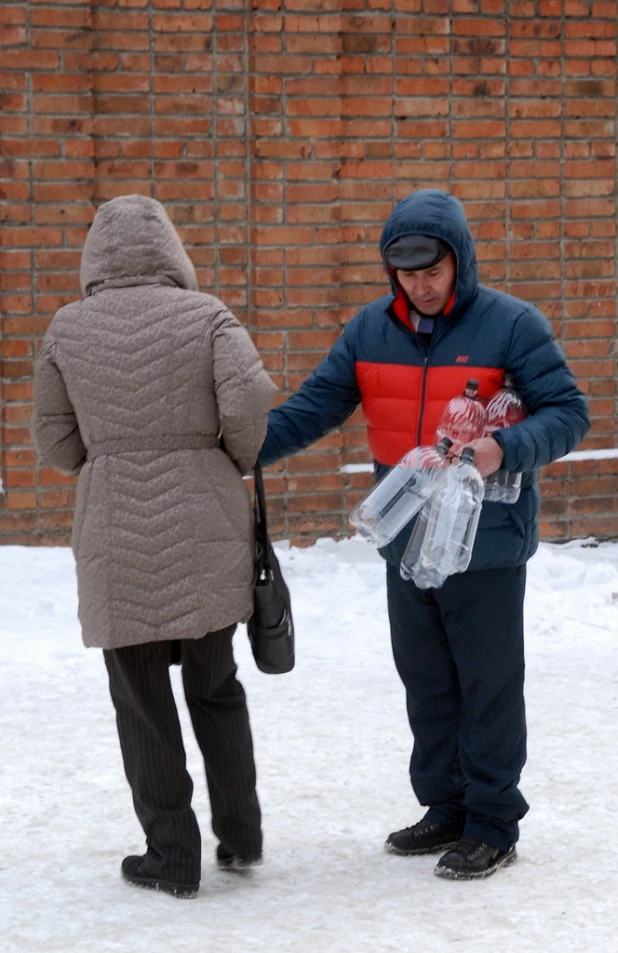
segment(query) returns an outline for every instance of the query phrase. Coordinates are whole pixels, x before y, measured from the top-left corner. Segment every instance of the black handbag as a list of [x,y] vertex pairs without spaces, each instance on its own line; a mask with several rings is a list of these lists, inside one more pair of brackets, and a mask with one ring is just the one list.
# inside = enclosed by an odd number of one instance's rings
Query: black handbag
[[295,663],[295,643],[290,594],[268,535],[266,505],[262,469],[258,461],[254,470],[254,534],[255,556],[254,611],[246,626],[254,658],[260,671],[269,674],[283,674],[292,670]]

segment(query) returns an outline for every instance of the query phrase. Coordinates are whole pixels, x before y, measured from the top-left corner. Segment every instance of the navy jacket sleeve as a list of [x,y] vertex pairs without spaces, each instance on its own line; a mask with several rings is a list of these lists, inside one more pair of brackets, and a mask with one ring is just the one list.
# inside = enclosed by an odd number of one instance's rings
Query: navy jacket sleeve
[[503,467],[512,472],[522,472],[546,465],[571,451],[584,437],[590,426],[586,398],[578,388],[573,374],[566,364],[561,350],[553,338],[550,324],[543,315],[534,309],[528,309],[516,318],[505,370],[514,374],[516,386],[522,397],[529,416],[525,421],[505,430],[496,431],[493,435],[504,451]]
[[303,384],[298,392],[269,413],[267,435],[260,454],[261,464],[266,465],[302,450],[342,424],[354,411],[361,399],[356,377],[353,352],[356,327],[360,316],[360,312],[348,325],[327,356]]

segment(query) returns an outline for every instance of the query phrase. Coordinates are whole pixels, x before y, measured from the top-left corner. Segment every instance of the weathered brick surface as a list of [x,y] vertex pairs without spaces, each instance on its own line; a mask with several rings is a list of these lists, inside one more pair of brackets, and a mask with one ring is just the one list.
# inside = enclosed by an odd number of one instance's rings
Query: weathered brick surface
[[[77,296],[79,251],[96,206],[106,198],[136,190],[164,201],[197,266],[201,287],[222,296],[247,324],[284,396],[303,381],[358,307],[387,288],[376,248],[381,227],[395,201],[416,187],[446,187],[464,200],[475,236],[483,281],[532,301],[547,314],[590,400],[593,422],[588,448],[614,447],[616,438],[616,57],[618,2],[596,0],[176,0],[4,0],[0,8],[0,319],[1,455],[0,542],[66,542],[75,482],[37,465],[28,434],[33,353],[56,308]],[[269,475],[273,530],[298,539],[346,531],[346,514],[368,485],[368,474],[340,476],[341,466],[369,460],[360,411],[344,427]],[[617,465],[611,460],[555,465],[546,472],[543,531],[549,539],[578,535],[618,535]]]

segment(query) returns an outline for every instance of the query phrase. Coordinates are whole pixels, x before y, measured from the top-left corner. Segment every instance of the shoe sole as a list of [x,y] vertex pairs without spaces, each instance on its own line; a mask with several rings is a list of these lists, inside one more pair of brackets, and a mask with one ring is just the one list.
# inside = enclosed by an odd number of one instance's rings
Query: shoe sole
[[262,865],[264,860],[261,858],[243,862],[235,858],[229,862],[217,860],[218,867],[223,871],[230,871],[236,873],[241,873]]
[[464,871],[444,866],[436,866],[433,873],[440,878],[454,880],[475,880],[484,879],[490,876],[502,867],[506,868],[511,866],[517,862],[518,857],[516,851],[512,853],[508,854],[496,862],[493,866],[482,872],[476,872]]
[[197,895],[199,888],[199,884],[195,885],[176,885],[169,882],[159,880],[155,878],[141,878],[137,879],[123,873],[121,878],[129,885],[143,889],[152,890],[164,893],[179,899],[194,899]]
[[457,846],[459,840],[454,840],[441,843],[432,847],[418,848],[407,850],[399,848],[388,841],[384,843],[384,850],[388,853],[400,856],[418,856],[429,855],[453,849]]

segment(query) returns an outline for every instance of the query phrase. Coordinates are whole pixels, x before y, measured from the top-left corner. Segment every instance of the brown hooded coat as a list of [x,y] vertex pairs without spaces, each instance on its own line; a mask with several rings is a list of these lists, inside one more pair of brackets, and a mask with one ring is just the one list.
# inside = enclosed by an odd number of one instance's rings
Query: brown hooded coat
[[[251,502],[241,476],[251,471],[264,438],[274,388],[246,331],[218,298],[198,292],[194,268],[161,204],[137,195],[116,198],[99,208],[84,247],[81,265],[82,299],[59,310],[50,325],[35,372],[33,434],[43,462],[67,474],[79,474],[72,540],[77,569],[80,618],[85,645],[112,648],[167,639],[197,638],[250,616],[252,608],[253,551]],[[226,452],[218,447],[222,435]]]

